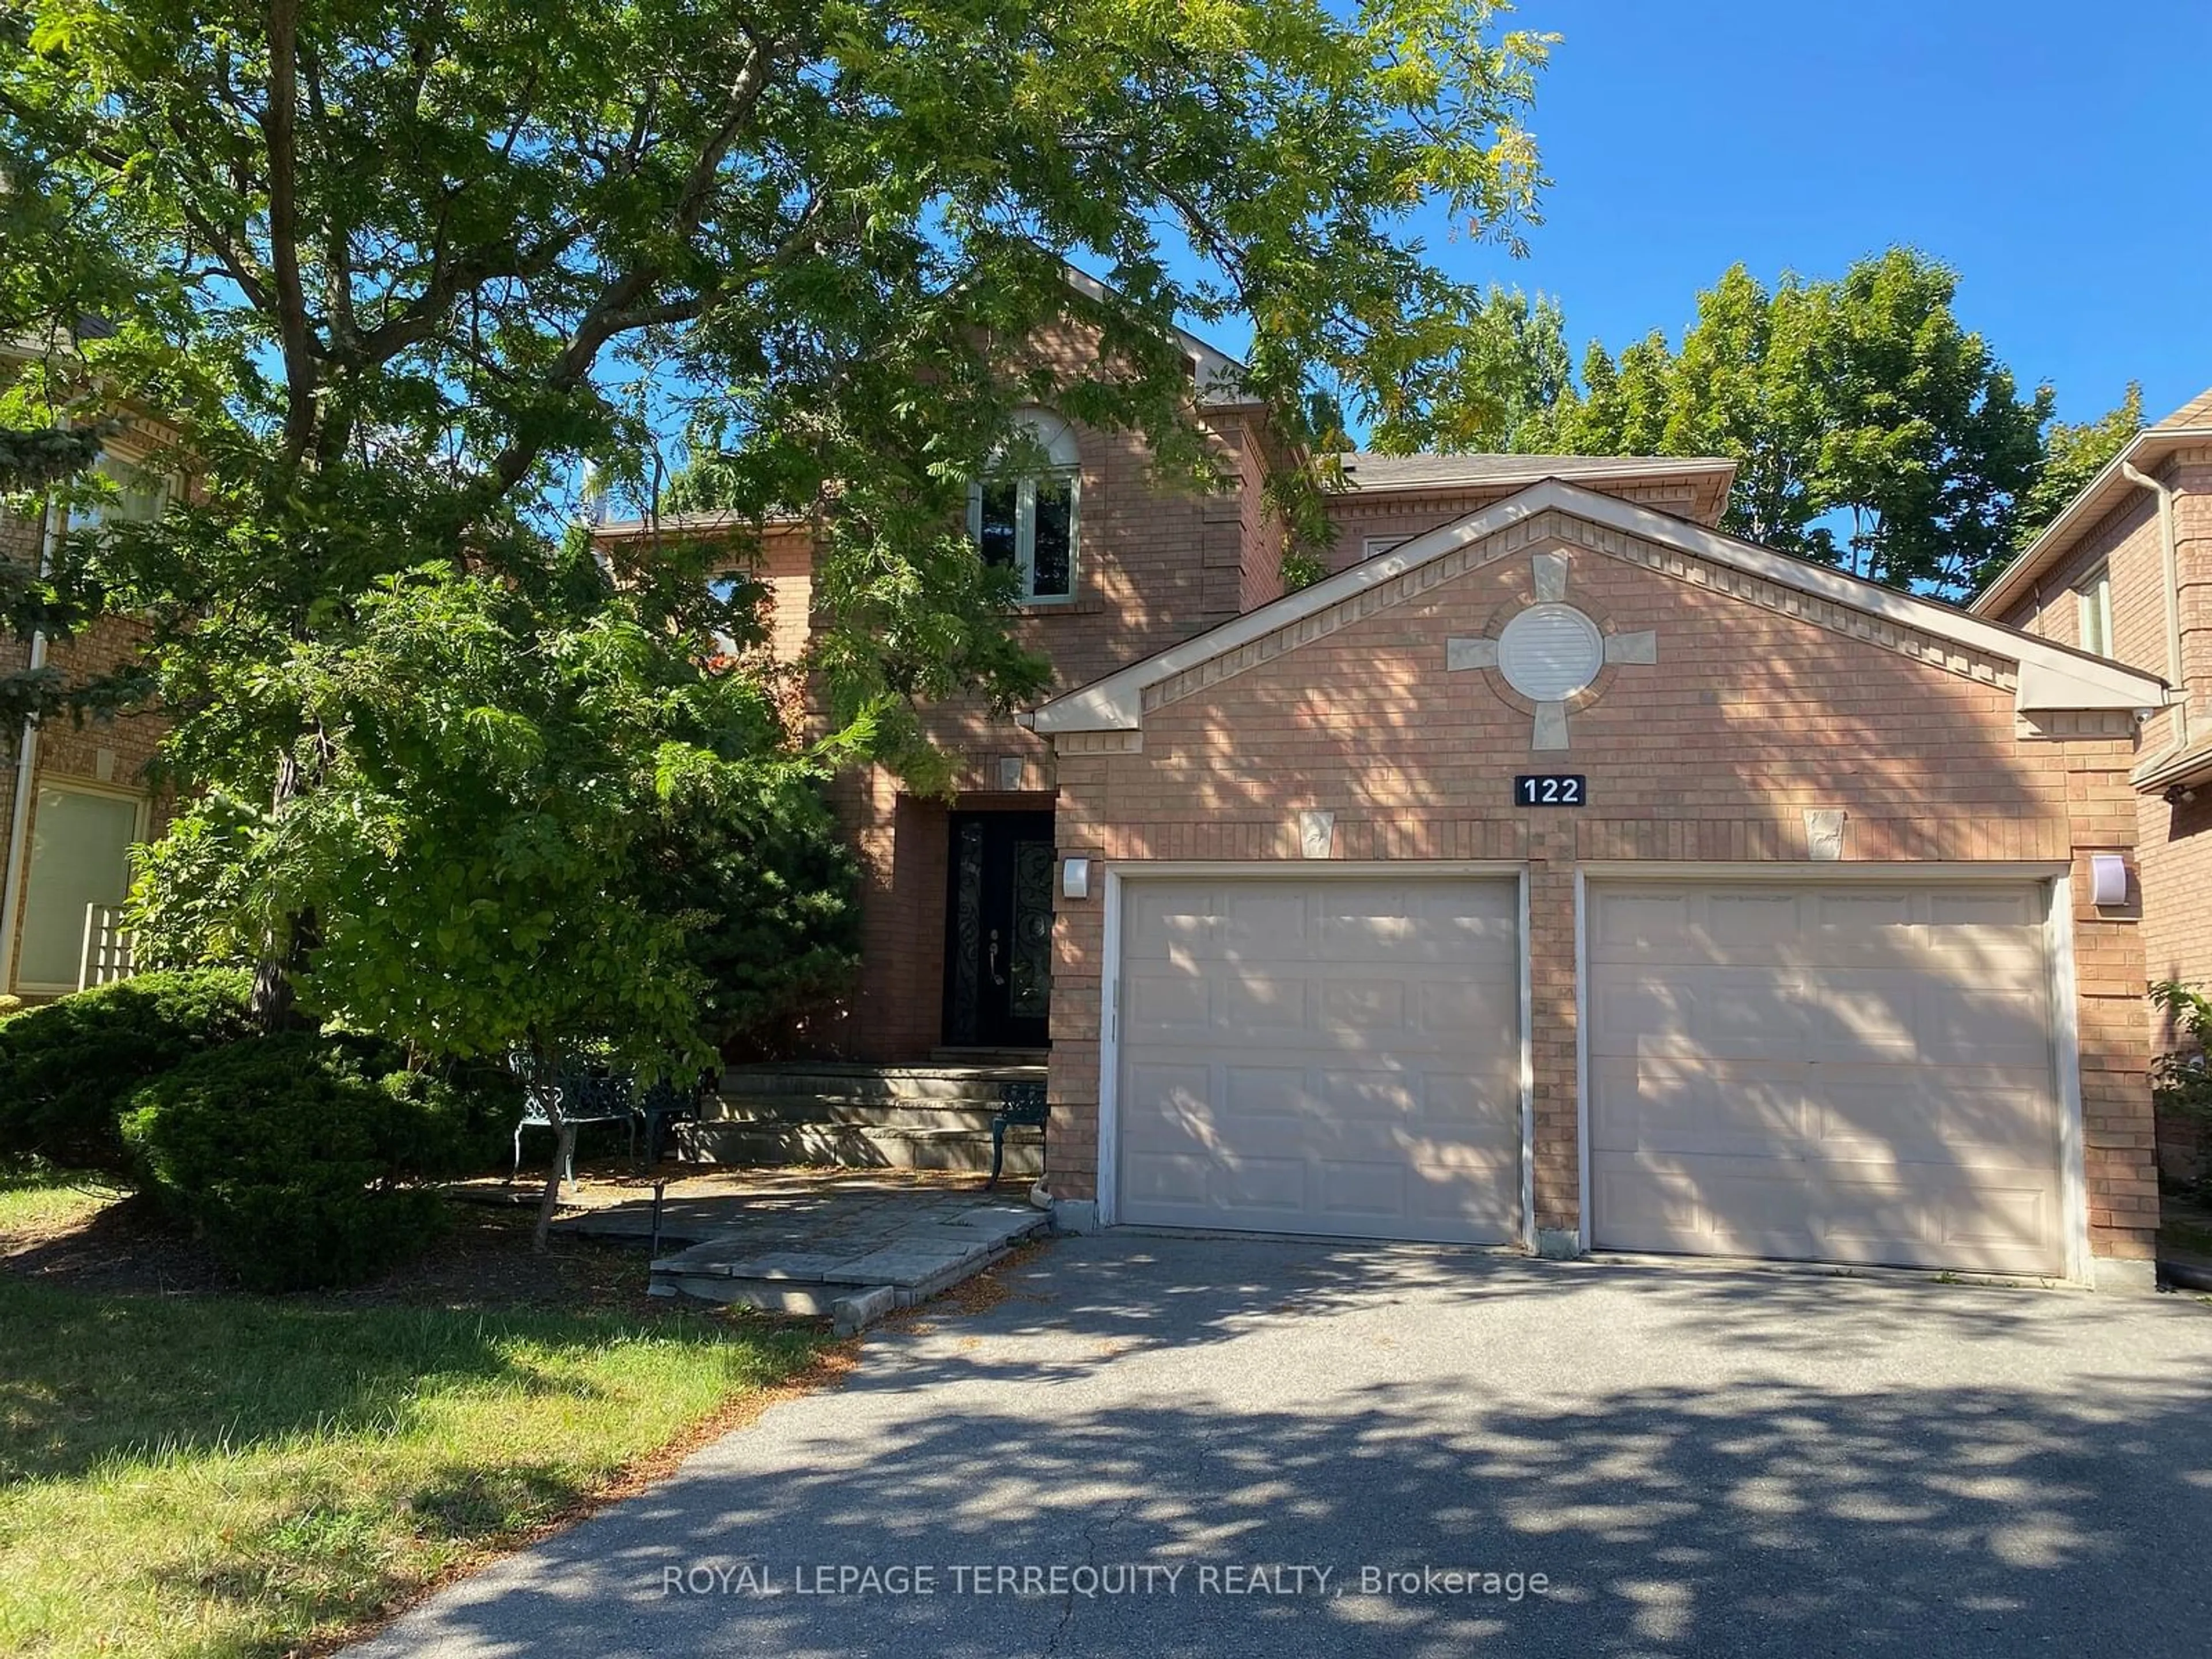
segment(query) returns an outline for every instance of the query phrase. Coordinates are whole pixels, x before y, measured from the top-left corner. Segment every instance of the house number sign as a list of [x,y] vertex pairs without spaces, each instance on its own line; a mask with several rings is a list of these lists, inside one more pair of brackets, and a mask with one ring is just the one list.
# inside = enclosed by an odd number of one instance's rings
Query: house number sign
[[1583,775],[1517,775],[1514,781],[1514,801],[1519,806],[1578,806],[1586,804],[1586,779]]

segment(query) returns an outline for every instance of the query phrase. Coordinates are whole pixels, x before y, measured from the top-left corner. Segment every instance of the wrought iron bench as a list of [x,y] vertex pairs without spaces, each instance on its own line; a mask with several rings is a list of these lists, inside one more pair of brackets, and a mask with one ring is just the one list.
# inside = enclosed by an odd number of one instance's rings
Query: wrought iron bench
[[1042,1147],[1048,1120],[1048,1089],[1044,1084],[1011,1082],[1001,1085],[1000,1105],[990,1121],[993,1149],[989,1185],[995,1186],[1000,1177],[1003,1161],[1005,1137],[1010,1127],[1037,1127]]
[[[699,1109],[696,1090],[688,1092],[665,1079],[639,1091],[634,1073],[625,1071],[599,1072],[585,1066],[563,1066],[550,1089],[563,1121],[572,1126],[617,1121],[628,1124],[630,1159],[637,1162],[640,1127],[644,1128],[648,1165],[657,1164],[667,1125],[677,1121],[696,1121]],[[544,1085],[531,1084],[527,1058],[515,1056],[509,1063],[526,1080],[523,1112],[516,1126],[511,1182],[519,1180],[523,1132],[531,1127],[553,1128],[544,1098]],[[573,1148],[562,1174],[564,1183],[573,1185]]]

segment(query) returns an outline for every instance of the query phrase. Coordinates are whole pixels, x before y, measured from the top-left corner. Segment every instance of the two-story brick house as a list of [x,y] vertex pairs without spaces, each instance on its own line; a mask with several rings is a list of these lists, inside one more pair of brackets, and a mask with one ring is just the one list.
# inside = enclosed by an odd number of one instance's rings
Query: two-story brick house
[[[963,763],[952,799],[919,799],[880,773],[848,780],[842,804],[865,860],[866,967],[844,1052],[874,1061],[921,1063],[950,1051],[1049,1048],[1048,1193],[1065,1219],[1505,1243],[1559,1254],[1591,1248],[1900,1263],[2147,1285],[2156,1224],[2142,914],[2126,876],[2137,834],[2134,773],[2169,719],[2161,676],[1720,534],[1732,467],[1718,459],[1352,456],[1328,578],[1285,595],[1249,411],[1226,397],[1200,400],[1232,485],[1211,496],[1157,493],[1136,440],[1030,413],[1044,466],[975,486],[969,523],[984,556],[1015,564],[1029,593],[1014,626],[1054,664],[1056,694],[1011,722],[960,707],[932,716]],[[784,649],[803,649],[809,552],[797,533],[770,536],[763,556]]]
[[[2148,978],[2212,985],[2212,701],[2205,694],[2212,685],[2212,390],[2137,434],[1974,603],[1974,613],[2161,675],[2175,688],[2172,702],[2146,722],[2130,778],[2136,791],[2142,930]],[[2197,1156],[2192,1127],[2176,1122],[2174,1153],[2185,1161]],[[2154,1048],[2175,1047],[2175,1036],[2158,1014],[2148,1012]]]

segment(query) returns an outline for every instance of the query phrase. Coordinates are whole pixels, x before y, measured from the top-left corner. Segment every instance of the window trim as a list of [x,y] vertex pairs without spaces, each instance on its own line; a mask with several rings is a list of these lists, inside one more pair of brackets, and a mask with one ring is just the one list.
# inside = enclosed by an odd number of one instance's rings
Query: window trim
[[[1054,467],[1018,475],[1012,481],[1016,485],[1014,568],[1021,580],[1020,603],[1024,605],[1056,606],[1072,604],[1079,597],[1081,470],[1073,467]],[[1039,593],[1036,588],[1036,509],[1037,484],[1046,477],[1065,482],[1068,496],[1068,591],[1060,593]],[[974,480],[969,486],[968,532],[981,552],[984,480]],[[990,481],[1006,482],[1001,476]]]
[[[116,489],[119,498],[112,504],[106,502],[70,509],[64,529],[77,533],[97,532],[113,523],[151,523],[165,516],[179,498],[180,480],[174,473],[155,471],[143,458],[121,449],[104,447],[92,468]],[[133,488],[153,497],[153,511],[143,514],[118,511]]]
[[2114,656],[2112,582],[2109,562],[2100,563],[2075,588],[2077,644],[2083,649],[2108,659]]
[[[1016,411],[1012,422],[1048,458],[1046,465],[1017,472],[988,465],[982,476],[969,483],[967,528],[970,541],[981,552],[984,485],[986,482],[1016,484],[1013,567],[1020,580],[1019,604],[1025,608],[1072,606],[1080,599],[1082,584],[1081,533],[1082,464],[1079,447],[1073,423],[1049,410],[1033,406]],[[1036,591],[1036,545],[1037,486],[1047,477],[1064,483],[1067,495],[1067,579],[1066,592],[1041,593]]]
[[73,994],[79,988],[74,981],[65,984],[25,981],[20,977],[22,932],[33,875],[38,795],[48,790],[128,801],[135,809],[130,846],[137,847],[148,844],[153,802],[145,793],[123,786],[69,776],[36,776],[29,787],[33,811],[27,823],[21,867],[13,873],[17,897],[14,935],[5,942],[6,981],[11,994],[48,997]]

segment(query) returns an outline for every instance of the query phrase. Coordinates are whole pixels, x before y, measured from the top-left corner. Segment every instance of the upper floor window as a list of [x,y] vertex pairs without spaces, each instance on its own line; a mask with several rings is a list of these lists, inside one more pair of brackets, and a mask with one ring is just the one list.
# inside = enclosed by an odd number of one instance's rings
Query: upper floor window
[[80,531],[95,530],[107,524],[150,521],[159,518],[166,509],[170,498],[170,481],[163,476],[109,453],[103,453],[95,464],[94,471],[112,487],[112,492],[97,501],[75,507],[70,514],[71,527]]
[[2079,620],[2079,645],[2086,650],[2102,656],[2112,655],[2112,585],[2108,566],[2100,566],[2077,590],[2076,601]]
[[969,485],[969,530],[987,563],[1010,568],[1018,573],[1023,599],[1045,603],[1073,599],[1076,590],[1079,452],[1073,431],[1066,421],[1047,411],[1032,410],[1016,415],[1017,438],[984,477]]

